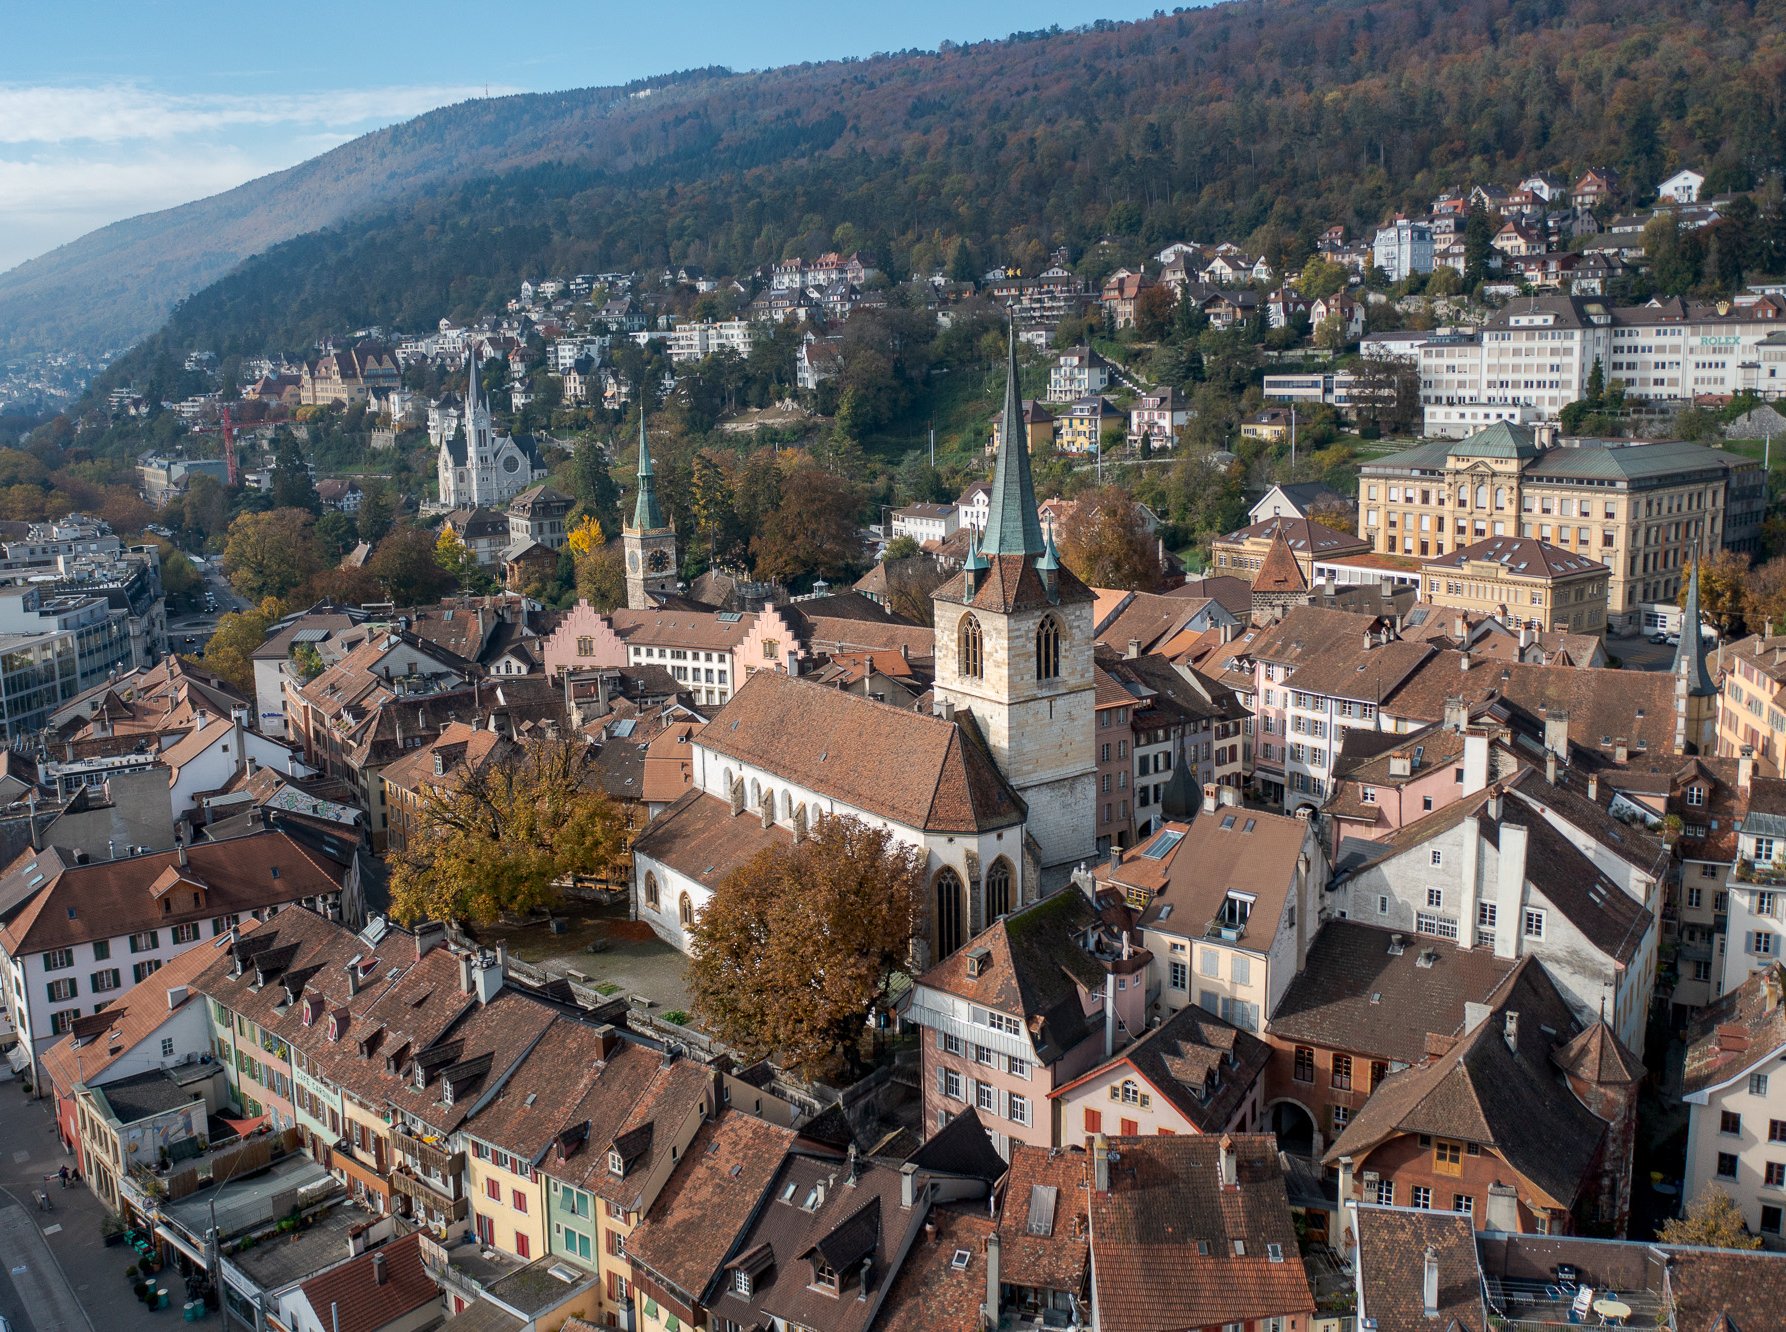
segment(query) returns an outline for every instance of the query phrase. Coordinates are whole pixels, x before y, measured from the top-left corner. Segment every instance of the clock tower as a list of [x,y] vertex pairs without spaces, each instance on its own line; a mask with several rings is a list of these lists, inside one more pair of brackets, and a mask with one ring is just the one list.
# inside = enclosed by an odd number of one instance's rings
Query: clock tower
[[622,541],[626,563],[627,604],[629,609],[642,610],[656,607],[655,594],[676,592],[678,564],[675,533],[664,517],[655,496],[654,479],[643,415],[641,407],[637,498],[631,520],[623,525]]

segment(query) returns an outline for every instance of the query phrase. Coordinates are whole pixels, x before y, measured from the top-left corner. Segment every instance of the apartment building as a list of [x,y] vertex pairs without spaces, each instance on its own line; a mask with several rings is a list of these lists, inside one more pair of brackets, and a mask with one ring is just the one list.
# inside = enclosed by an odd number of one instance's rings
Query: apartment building
[[1624,629],[1669,624],[1676,596],[1695,559],[1709,556],[1724,546],[1745,550],[1755,539],[1764,507],[1755,500],[1758,463],[1688,442],[1586,441],[1547,446],[1533,429],[1499,422],[1458,441],[1434,441],[1362,465],[1358,533],[1378,552],[1431,560],[1496,537],[1523,537],[1550,544],[1607,566],[1608,622]]
[[1750,1233],[1759,1236],[1768,1249],[1786,1249],[1786,1066],[1786,969],[1775,961],[1706,1009],[1691,1035],[1683,1071],[1683,1097],[1688,1109],[1688,1143],[1684,1196],[1696,1198],[1715,1185],[1732,1196]]
[[1071,403],[1080,399],[1101,394],[1111,385],[1111,375],[1108,363],[1092,349],[1084,346],[1060,353],[1050,370],[1047,400],[1054,403]]
[[1602,634],[1606,628],[1610,569],[1591,557],[1530,538],[1498,536],[1457,549],[1422,566],[1426,600],[1439,607],[1490,616],[1533,629]]
[[1750,754],[1759,772],[1772,776],[1786,775],[1786,636],[1763,631],[1734,643],[1722,645],[1707,656],[1707,663],[1720,691],[1717,712],[1717,753],[1726,757]]
[[1770,400],[1786,390],[1786,303],[1770,297],[1745,306],[1707,305],[1674,298],[1619,308],[1596,296],[1553,294],[1516,299],[1493,316],[1479,333],[1430,340],[1419,353],[1428,434],[1459,434],[1485,411],[1528,408],[1544,420],[1555,420],[1563,406],[1585,397],[1589,377],[1597,361],[1607,382],[1618,380],[1630,401],[1662,404],[1751,393]]

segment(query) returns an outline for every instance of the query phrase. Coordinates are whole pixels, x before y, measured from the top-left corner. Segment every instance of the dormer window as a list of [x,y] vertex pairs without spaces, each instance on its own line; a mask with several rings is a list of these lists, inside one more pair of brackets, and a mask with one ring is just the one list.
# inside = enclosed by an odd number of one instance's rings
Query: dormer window
[[328,1040],[333,1041],[338,1041],[343,1033],[344,1021],[341,1013],[331,1014],[328,1031]]
[[814,1256],[814,1286],[831,1294],[837,1294],[839,1287],[838,1273],[826,1263],[823,1258]]
[[625,1164],[620,1152],[611,1149],[608,1155],[608,1167],[611,1174],[618,1178],[624,1177],[625,1171]]
[[732,1287],[733,1293],[746,1298],[752,1297],[753,1291],[753,1285],[752,1278],[749,1272],[741,1269],[733,1271],[732,1278]]

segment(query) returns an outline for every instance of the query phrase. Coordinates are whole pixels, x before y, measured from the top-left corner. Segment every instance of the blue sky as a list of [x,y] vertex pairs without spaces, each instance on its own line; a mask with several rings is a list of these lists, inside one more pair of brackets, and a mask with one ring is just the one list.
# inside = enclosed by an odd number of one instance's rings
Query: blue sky
[[615,83],[681,68],[718,64],[747,69],[1002,36],[1013,30],[1143,17],[1157,6],[1128,0],[1071,3],[1066,0],[896,0],[874,4],[700,0],[661,0],[657,3],[409,3],[321,0],[279,7],[200,0],[91,0],[83,6],[8,4],[0,53],[0,271],[106,223],[208,195],[315,155],[359,134],[469,96]]

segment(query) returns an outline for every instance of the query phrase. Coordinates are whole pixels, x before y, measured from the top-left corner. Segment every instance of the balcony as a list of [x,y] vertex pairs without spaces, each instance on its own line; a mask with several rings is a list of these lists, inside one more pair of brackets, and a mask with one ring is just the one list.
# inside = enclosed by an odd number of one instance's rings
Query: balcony
[[452,1195],[451,1186],[436,1184],[405,1167],[401,1167],[392,1173],[389,1183],[393,1195],[411,1200],[415,1219],[421,1219],[431,1212],[444,1214],[452,1224],[467,1219],[469,1210],[467,1197]]
[[452,1288],[469,1300],[478,1301],[488,1288],[526,1265],[523,1261],[494,1249],[480,1248],[468,1234],[455,1244],[444,1245],[425,1232],[419,1232],[419,1244],[424,1267],[438,1284]]
[[399,1130],[393,1134],[392,1144],[399,1162],[421,1176],[431,1175],[446,1179],[454,1179],[464,1174],[466,1163],[465,1154],[461,1151],[452,1151],[437,1143]]
[[334,1144],[329,1152],[328,1166],[333,1170],[339,1170],[345,1175],[350,1193],[356,1193],[360,1196],[374,1196],[388,1201],[391,1191],[389,1182],[376,1168],[361,1161],[354,1155],[346,1141],[342,1140]]

